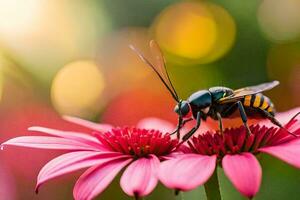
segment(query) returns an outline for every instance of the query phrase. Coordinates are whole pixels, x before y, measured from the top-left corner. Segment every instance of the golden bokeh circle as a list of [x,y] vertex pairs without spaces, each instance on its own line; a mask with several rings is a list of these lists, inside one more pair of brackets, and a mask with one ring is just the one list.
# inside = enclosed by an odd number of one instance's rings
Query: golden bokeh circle
[[232,17],[225,9],[218,5],[211,3],[207,3],[207,5],[210,10],[213,14],[216,22],[217,24],[217,40],[213,50],[206,56],[200,61],[203,63],[208,63],[216,60],[222,57],[223,56],[230,50],[234,43],[236,34],[236,25],[234,20]]
[[72,62],[64,66],[56,75],[52,83],[51,92],[51,96],[53,104],[57,111],[62,114],[67,115],[71,115],[88,118],[93,116],[98,113],[101,106],[101,96],[104,89],[105,83],[104,78],[101,72],[98,67],[94,62],[87,60],[81,60]]
[[236,31],[236,26],[234,20],[231,16],[225,9],[218,5],[213,3],[204,1],[205,2],[181,2],[170,6],[163,11],[158,15],[151,28],[151,32],[161,47],[165,52],[168,59],[174,62],[181,63],[207,63],[212,62],[222,57],[225,53],[229,51],[234,42]]

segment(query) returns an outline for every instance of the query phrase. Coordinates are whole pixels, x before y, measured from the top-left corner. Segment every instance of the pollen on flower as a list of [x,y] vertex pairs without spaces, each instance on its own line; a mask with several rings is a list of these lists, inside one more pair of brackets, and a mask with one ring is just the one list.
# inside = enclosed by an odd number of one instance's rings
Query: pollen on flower
[[151,154],[153,154],[157,156],[161,156],[169,154],[173,150],[174,150],[178,143],[178,139],[172,139],[169,134],[164,134],[157,130],[140,129],[136,128],[124,127],[126,128],[116,128],[104,133],[96,133],[95,135],[103,145],[104,145],[109,149],[113,151],[119,152],[137,157],[145,157]]
[[194,153],[206,155],[211,155],[215,154],[220,158],[227,154],[236,154],[241,152],[245,152],[258,153],[258,148],[265,146],[273,145],[276,143],[285,142],[293,138],[286,130],[273,127],[269,128],[264,126],[256,125],[254,126],[249,126],[252,133],[250,136],[247,135],[246,130],[243,126],[239,128],[226,129],[223,136],[218,132],[211,132],[209,131],[204,134],[199,135],[192,138],[188,143],[188,144]]

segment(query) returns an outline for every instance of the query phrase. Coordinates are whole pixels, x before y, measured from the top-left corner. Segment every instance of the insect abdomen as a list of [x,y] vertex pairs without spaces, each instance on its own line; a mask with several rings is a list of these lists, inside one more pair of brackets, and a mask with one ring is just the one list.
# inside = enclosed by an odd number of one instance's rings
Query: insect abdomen
[[243,104],[245,107],[249,107],[258,108],[266,111],[272,114],[275,112],[274,105],[269,98],[260,93],[256,94],[250,95],[245,96],[243,100]]

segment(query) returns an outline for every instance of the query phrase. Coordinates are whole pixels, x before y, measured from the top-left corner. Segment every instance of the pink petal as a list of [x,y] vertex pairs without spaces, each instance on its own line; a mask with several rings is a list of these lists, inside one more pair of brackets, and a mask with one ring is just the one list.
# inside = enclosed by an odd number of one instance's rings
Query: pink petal
[[89,167],[120,158],[124,158],[129,157],[116,152],[104,152],[82,151],[77,151],[79,152],[75,152],[67,153],[56,158],[47,163],[41,170],[39,173],[37,180],[36,191],[37,192],[39,187],[44,183],[49,180],[62,175],[65,174],[84,168]]
[[131,196],[145,196],[152,192],[155,187],[156,187],[158,180],[157,176],[160,160],[154,155],[149,158],[140,158],[136,160],[136,161],[130,164],[122,175],[120,183],[122,188],[125,193]]
[[96,123],[79,118],[70,116],[63,116],[63,120],[64,118],[65,120],[70,122],[73,123],[86,127],[90,129],[102,132],[110,131],[110,130],[114,127],[109,124],[102,124]]
[[174,131],[176,127],[171,123],[167,121],[158,118],[154,118],[155,117],[151,118],[145,118],[139,121],[137,125],[138,128],[149,129],[153,129],[160,130],[162,132],[172,132]]
[[231,155],[227,155],[223,158],[222,163],[222,164],[225,174],[240,193],[244,195],[249,198],[252,198],[259,190],[261,182],[262,174],[262,170],[260,165],[255,156],[250,153],[240,153],[242,154]]
[[209,156],[196,154],[185,154],[173,159],[168,160],[161,163],[159,173],[159,179],[163,184],[169,188],[174,189],[185,191],[194,189],[199,186],[203,184],[210,178],[214,171],[216,166],[216,155]]
[[48,134],[49,135],[55,136],[68,139],[74,140],[88,144],[95,147],[104,148],[102,144],[100,143],[98,139],[91,135],[86,134],[82,133],[68,131],[64,131],[53,129],[42,127],[31,127],[27,129],[30,131],[36,131]]
[[133,160],[131,159],[118,159],[116,160],[110,161],[90,168],[80,176],[80,177],[77,181],[73,190],[73,195],[75,199],[76,200],[90,200],[92,199],[102,192],[112,181],[122,168],[123,168]]
[[68,150],[75,150],[73,151],[82,150],[89,150],[93,151],[98,150],[96,151],[100,150],[96,148],[87,144],[83,143],[73,140],[62,138],[53,137],[41,136],[24,136],[20,137],[17,137],[9,140],[0,145],[3,150],[3,146],[8,145],[17,146],[33,148],[47,149]]
[[277,146],[264,147],[259,149],[259,151],[270,154],[271,155],[286,162],[291,165],[296,166],[294,167],[300,168],[300,139],[296,139],[289,142],[277,145]]

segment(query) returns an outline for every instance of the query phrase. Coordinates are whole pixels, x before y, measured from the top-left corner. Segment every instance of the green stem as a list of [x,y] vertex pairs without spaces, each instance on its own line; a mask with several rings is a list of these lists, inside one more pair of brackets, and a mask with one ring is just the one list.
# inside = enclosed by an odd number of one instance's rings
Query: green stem
[[137,195],[135,195],[134,198],[136,200],[145,200],[145,198],[144,197],[140,197]]
[[178,193],[174,195],[174,200],[184,200],[183,197],[183,192],[181,192],[179,191]]
[[209,180],[204,184],[207,200],[221,200],[221,196],[219,184],[218,180],[217,169],[215,171]]
[[134,199],[137,200],[145,200],[145,198],[143,197],[139,197],[135,196]]

